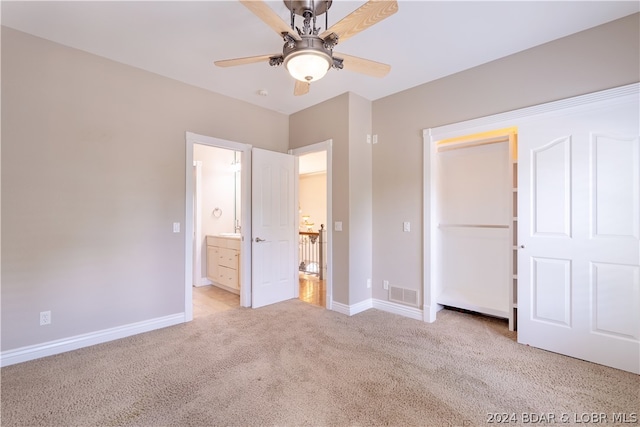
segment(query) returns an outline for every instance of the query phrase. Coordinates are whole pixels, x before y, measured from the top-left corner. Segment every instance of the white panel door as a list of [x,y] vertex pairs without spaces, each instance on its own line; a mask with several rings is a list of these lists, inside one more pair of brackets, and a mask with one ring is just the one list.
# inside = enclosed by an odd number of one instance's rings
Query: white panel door
[[295,258],[297,247],[295,220],[296,212],[294,194],[294,156],[254,148],[252,154],[252,307],[255,308],[294,298],[297,284],[297,270],[295,266]]
[[636,101],[586,109],[582,107],[537,119],[519,126],[519,156],[518,295],[518,342],[640,374],[640,151],[638,105]]

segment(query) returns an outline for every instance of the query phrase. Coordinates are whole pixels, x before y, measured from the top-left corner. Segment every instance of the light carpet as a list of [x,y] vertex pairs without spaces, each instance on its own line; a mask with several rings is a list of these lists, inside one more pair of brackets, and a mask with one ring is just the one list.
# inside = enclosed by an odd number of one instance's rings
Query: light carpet
[[1,425],[6,426],[353,426],[488,426],[492,414],[507,414],[512,424],[526,424],[528,414],[554,414],[556,425],[583,424],[584,414],[606,413],[608,425],[613,425],[613,414],[624,414],[630,422],[640,410],[640,376],[517,344],[514,335],[501,320],[447,310],[440,311],[437,322],[429,324],[373,309],[350,317],[294,300],[258,309],[239,309],[211,315],[184,324],[21,364],[2,368]]

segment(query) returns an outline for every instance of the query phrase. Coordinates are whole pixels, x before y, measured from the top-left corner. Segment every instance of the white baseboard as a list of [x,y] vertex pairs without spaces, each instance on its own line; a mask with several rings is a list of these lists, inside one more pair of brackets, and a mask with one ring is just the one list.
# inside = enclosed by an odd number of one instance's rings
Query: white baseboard
[[0,352],[0,365],[2,367],[61,353],[130,336],[186,322],[184,313],[176,314],[148,320],[71,337],[5,351]]
[[215,282],[211,282],[211,285],[219,288],[234,294],[239,295],[240,295],[240,290],[235,288],[229,287],[225,285]]
[[360,313],[369,309],[373,307],[372,304],[371,299],[367,299],[363,301],[352,305],[348,305],[332,301],[331,310],[350,316]]
[[[373,308],[410,318],[422,321],[428,321],[423,316],[423,310],[418,308],[410,307],[401,304],[377,299],[368,299],[353,305],[346,305],[332,300],[332,310],[348,316],[351,316],[367,310]],[[434,321],[435,319],[435,311],[434,313]]]
[[423,310],[418,308],[410,307],[400,304],[382,300],[372,299],[373,308],[388,312],[410,318],[423,321]]
[[443,306],[438,304],[433,304],[435,305],[425,305],[423,308],[424,317],[423,320],[428,323],[432,323],[435,322],[437,312],[443,309]]
[[203,277],[196,279],[194,285],[195,287],[199,287],[211,285],[214,282],[211,282],[208,278],[204,277]]
[[373,306],[372,303],[372,299],[367,299],[365,300],[350,306],[351,315],[354,315],[360,313],[374,307]]

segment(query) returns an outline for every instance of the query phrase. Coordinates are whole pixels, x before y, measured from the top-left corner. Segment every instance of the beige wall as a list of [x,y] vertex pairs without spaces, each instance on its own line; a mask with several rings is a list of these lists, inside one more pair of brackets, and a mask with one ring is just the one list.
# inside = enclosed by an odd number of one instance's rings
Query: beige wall
[[367,135],[371,135],[372,123],[372,107],[371,102],[350,92],[349,97],[349,217],[350,224],[349,231],[349,304],[352,305],[371,298],[371,288],[367,288],[367,282],[372,276],[372,244],[373,224],[372,199],[373,195],[372,182],[372,144],[367,141]]
[[[387,292],[382,289],[382,281],[387,280],[399,286],[421,290],[423,274],[422,261],[423,145],[422,134],[423,129],[466,120],[632,83],[640,80],[640,57],[639,13],[472,69],[373,102],[373,132],[378,135],[379,143],[374,146],[373,161],[373,243],[374,277],[373,298],[387,300]],[[411,221],[411,233],[402,232],[402,221]]]
[[301,209],[299,217],[301,230],[303,221],[302,216],[306,215],[310,216],[310,220],[313,224],[313,230],[318,231],[323,223],[326,231],[328,226],[326,221],[327,203],[327,174],[323,172],[303,175],[299,176],[299,205]]
[[342,222],[343,230],[333,232],[332,248],[333,252],[333,300],[341,304],[351,305],[371,297],[371,290],[366,287],[367,279],[371,277],[372,265],[371,231],[372,223],[372,156],[371,145],[367,143],[366,136],[371,133],[371,102],[352,93],[347,93],[294,114],[290,116],[290,148],[297,148],[332,139],[332,220]]
[[[332,233],[333,261],[333,279],[332,299],[341,303],[348,304],[349,296],[348,288],[349,278],[349,240],[348,236],[349,224],[349,190],[349,94],[344,94],[291,115],[289,125],[290,148],[294,149],[332,139],[332,221],[343,221],[343,231]],[[327,227],[334,227],[331,223]],[[317,119],[322,116],[322,120]],[[331,122],[331,126],[326,125]]]
[[[179,222],[185,230],[185,131],[189,131],[282,152],[287,150],[289,117],[3,27],[2,32],[2,308],[2,351],[183,312],[184,308],[184,233],[172,233],[172,222]],[[39,311],[52,311],[52,325],[39,327]],[[237,126],[250,120],[253,126]]]

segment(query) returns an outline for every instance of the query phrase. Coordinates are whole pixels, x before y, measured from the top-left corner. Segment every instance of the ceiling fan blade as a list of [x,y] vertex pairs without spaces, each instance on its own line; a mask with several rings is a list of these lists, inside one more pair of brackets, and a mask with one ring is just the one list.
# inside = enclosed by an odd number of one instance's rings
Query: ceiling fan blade
[[294,94],[296,96],[300,96],[308,93],[310,88],[310,83],[301,81],[296,79],[295,81]]
[[265,62],[269,61],[272,57],[276,56],[280,56],[280,54],[274,54],[270,55],[265,55],[248,57],[238,58],[223,60],[215,61],[214,64],[220,67],[227,67],[236,66],[254,63],[261,62]]
[[323,32],[320,36],[323,39],[332,33],[338,34],[339,42],[344,41],[353,36],[392,15],[398,11],[398,5],[396,0],[371,0]]
[[390,65],[377,62],[353,56],[340,53],[334,53],[334,57],[341,59],[343,59],[343,67],[348,70],[364,74],[375,77],[383,77],[387,75],[391,69]]
[[287,23],[278,15],[262,0],[240,0],[240,2],[270,27],[280,35],[283,33],[288,33],[295,39],[299,41],[301,38],[296,31],[293,31]]

